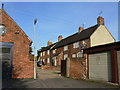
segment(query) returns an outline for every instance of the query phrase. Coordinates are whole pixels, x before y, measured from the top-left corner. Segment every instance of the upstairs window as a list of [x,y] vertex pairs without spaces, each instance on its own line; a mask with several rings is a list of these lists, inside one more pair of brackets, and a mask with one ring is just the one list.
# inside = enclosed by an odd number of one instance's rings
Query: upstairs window
[[42,56],[42,51],[40,54],[41,58]]
[[83,58],[83,50],[80,50],[82,51],[77,53],[77,58]]
[[45,56],[45,50],[43,53],[43,56]]
[[53,52],[53,54],[56,53],[56,49],[54,49]]
[[67,51],[68,50],[68,46],[64,46],[64,51]]
[[79,42],[75,42],[74,44],[73,42],[73,48],[79,48]]
[[48,49],[47,53],[49,56],[50,51]]

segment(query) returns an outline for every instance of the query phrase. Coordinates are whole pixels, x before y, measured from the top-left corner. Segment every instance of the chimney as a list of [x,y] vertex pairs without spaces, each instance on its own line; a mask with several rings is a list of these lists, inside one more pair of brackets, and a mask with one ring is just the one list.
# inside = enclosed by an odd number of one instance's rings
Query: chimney
[[62,35],[58,36],[58,41],[61,41],[62,39]]
[[2,9],[4,9],[4,4],[2,2]]
[[79,27],[78,32],[80,32],[85,29],[83,27]]
[[52,43],[53,42],[49,41],[47,42],[47,46],[51,45]]
[[97,24],[104,25],[104,18],[100,16],[97,18]]

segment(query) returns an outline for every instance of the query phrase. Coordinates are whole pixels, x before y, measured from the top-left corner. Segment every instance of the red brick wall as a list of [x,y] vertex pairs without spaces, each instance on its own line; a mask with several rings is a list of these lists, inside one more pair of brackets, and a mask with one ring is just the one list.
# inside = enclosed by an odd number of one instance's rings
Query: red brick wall
[[[12,74],[12,78],[32,78],[33,76],[33,61],[30,61],[29,50],[29,46],[31,42],[27,36],[22,30],[14,21],[3,9],[1,14],[0,12],[0,15],[2,15],[2,18],[0,20],[1,22],[0,23],[5,25],[7,29],[7,33],[3,36],[0,36],[0,38],[3,38],[0,41],[1,42],[14,42],[14,46],[13,59],[13,67]],[[16,31],[19,31],[19,34],[15,34]],[[0,11],[1,13],[1,9]]]
[[83,59],[77,59],[79,60],[74,59],[70,59],[70,77],[79,79],[79,78],[83,79],[87,79],[87,75],[88,75],[86,67],[87,67],[86,60],[86,56],[85,54]]

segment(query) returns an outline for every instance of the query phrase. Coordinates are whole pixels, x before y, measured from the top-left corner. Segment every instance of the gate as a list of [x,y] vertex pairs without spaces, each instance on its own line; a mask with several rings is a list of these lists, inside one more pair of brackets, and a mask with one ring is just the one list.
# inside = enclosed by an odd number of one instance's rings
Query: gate
[[13,52],[13,45],[15,45],[11,42],[0,42],[0,48],[2,52],[0,52],[0,57],[1,55],[0,59],[2,62],[2,79],[8,79],[12,78],[12,66]]
[[61,60],[61,76],[66,76],[66,66],[67,62],[66,64],[67,61],[65,60]]

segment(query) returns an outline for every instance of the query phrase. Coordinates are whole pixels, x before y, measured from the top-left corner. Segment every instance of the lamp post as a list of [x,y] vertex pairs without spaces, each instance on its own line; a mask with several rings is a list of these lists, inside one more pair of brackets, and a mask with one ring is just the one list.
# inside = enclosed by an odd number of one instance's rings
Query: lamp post
[[35,19],[34,22],[34,79],[36,79],[36,27],[37,19]]

